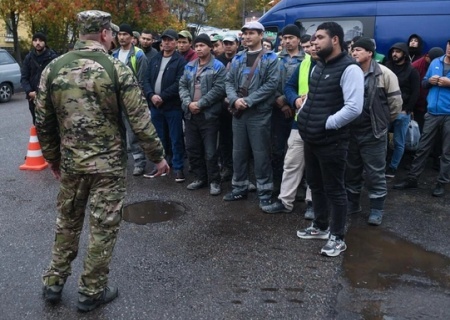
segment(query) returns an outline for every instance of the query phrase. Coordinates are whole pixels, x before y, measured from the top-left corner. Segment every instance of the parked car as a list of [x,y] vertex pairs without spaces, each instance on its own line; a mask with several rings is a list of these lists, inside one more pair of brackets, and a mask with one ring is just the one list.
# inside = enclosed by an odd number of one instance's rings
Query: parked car
[[20,81],[21,75],[20,67],[13,57],[4,49],[0,49],[0,102],[8,102],[11,98],[14,93],[18,91],[21,87]]

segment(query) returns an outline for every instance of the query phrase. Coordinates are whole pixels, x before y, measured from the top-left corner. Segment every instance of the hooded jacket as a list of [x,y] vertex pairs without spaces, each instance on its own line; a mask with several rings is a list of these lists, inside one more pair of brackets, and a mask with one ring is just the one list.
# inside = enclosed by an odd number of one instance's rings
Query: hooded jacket
[[[422,54],[423,48],[423,40],[420,36],[416,34],[413,34],[409,36],[407,45],[409,46],[408,49],[408,51],[411,62],[413,62],[417,60],[423,56],[423,52]],[[410,47],[409,44],[412,38],[417,38],[418,40],[418,47]]]
[[[406,43],[400,42],[395,44],[389,49],[388,60],[385,65],[394,72],[398,79],[400,88],[402,94],[403,106],[402,111],[406,111],[408,114],[412,112],[417,101],[419,96],[420,90],[420,77],[419,73],[416,69],[412,67],[408,54],[408,47]],[[396,64],[392,59],[392,55],[393,49],[397,49],[402,51],[405,56],[405,62],[400,65]]]

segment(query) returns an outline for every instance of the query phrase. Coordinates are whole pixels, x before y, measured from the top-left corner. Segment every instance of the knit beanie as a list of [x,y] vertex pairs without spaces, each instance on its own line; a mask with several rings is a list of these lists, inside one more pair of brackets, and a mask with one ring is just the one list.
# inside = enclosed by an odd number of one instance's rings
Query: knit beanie
[[133,31],[130,25],[125,23],[119,26],[119,32],[125,32],[132,36],[133,36]]
[[355,47],[360,47],[375,54],[375,46],[373,42],[370,38],[364,37],[363,37],[359,39],[352,45],[352,49],[357,48]]
[[33,35],[32,40],[32,41],[36,41],[34,40],[39,39],[44,42],[47,42],[47,38],[45,34],[41,32],[37,32]]
[[195,45],[195,44],[200,42],[205,44],[209,47],[212,48],[213,46],[209,36],[207,34],[203,33],[197,36],[193,42],[194,47]]
[[297,37],[299,38],[301,37],[300,33],[300,29],[295,25],[293,24],[289,24],[285,26],[282,31],[282,36],[288,35],[292,35]]

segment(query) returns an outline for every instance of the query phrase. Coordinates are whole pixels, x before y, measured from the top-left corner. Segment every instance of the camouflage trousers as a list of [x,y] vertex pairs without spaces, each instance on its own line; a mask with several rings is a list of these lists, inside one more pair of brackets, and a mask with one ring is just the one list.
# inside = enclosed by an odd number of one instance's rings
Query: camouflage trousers
[[52,252],[52,260],[50,266],[43,275],[43,281],[45,285],[63,285],[71,272],[71,263],[76,257],[78,252],[80,236],[83,226],[86,208],[88,201],[90,210],[89,223],[89,241],[87,253],[84,259],[84,269],[79,281],[79,292],[88,296],[92,296],[101,292],[107,285],[109,266],[116,241],[120,223],[122,219],[122,208],[126,190],[124,176],[108,176],[99,174],[85,175],[63,174],[61,178],[61,184],[57,202],[58,214],[56,224],[56,232]]

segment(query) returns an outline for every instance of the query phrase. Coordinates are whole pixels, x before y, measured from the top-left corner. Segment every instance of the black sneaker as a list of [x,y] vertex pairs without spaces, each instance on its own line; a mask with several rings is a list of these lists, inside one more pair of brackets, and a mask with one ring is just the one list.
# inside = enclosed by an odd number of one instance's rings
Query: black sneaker
[[396,173],[396,169],[389,167],[386,169],[385,176],[387,178],[394,178]]
[[443,197],[445,195],[445,191],[444,184],[438,182],[435,187],[435,188],[432,193],[433,196],[436,197]]
[[63,287],[63,285],[57,285],[49,286],[45,285],[43,288],[43,292],[44,298],[47,302],[54,303],[58,303],[61,299]]
[[79,311],[84,312],[92,311],[101,305],[108,303],[114,300],[118,295],[118,289],[114,287],[106,287],[99,295],[98,297],[91,297],[80,293],[79,295],[77,307]]
[[411,189],[415,189],[419,186],[418,185],[417,179],[411,178],[406,178],[405,180],[399,183],[395,184],[394,184],[393,188],[398,190]]
[[184,170],[178,170],[176,171],[175,172],[175,182],[180,183],[184,182],[185,181],[185,177],[183,171]]
[[136,166],[135,168],[134,166],[133,175],[134,176],[139,176],[144,174],[145,168],[143,167]]
[[247,193],[245,192],[236,192],[232,191],[224,196],[223,199],[225,201],[235,201],[240,200],[247,199]]

